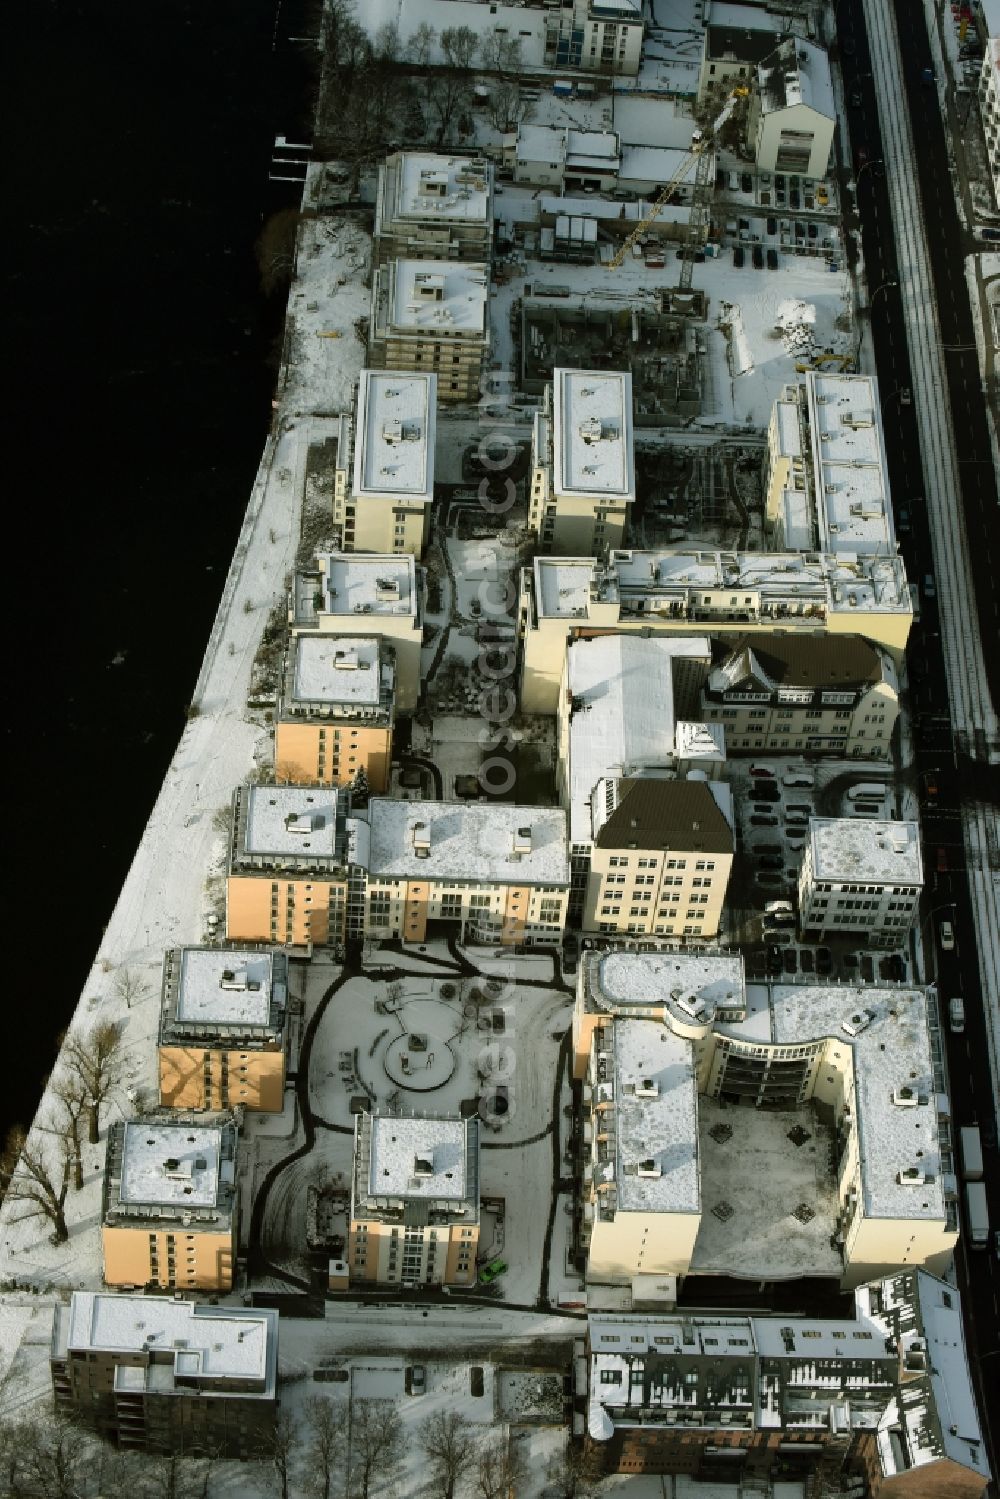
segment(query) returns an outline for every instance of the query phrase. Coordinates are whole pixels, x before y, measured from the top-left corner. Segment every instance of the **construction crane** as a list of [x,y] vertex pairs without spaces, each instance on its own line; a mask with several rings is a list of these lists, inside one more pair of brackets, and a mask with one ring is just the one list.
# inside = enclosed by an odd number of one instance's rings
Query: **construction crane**
[[695,242],[702,234],[710,195],[709,178],[711,158],[710,148],[733,113],[738,102],[750,92],[744,85],[734,89],[727,97],[719,114],[707,130],[694,132],[691,146],[670,179],[662,188],[646,214],[625,239],[608,265],[609,271],[619,268],[631,250],[666,206],[678,185],[683,181],[694,162],[698,163],[691,216],[681,274],[681,287],[686,290],[690,285],[694,262]]

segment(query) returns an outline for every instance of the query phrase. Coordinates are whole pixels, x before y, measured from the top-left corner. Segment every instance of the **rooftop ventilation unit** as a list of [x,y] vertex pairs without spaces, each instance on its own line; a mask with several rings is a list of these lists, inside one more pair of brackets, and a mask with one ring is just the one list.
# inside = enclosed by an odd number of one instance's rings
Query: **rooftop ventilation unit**
[[919,1101],[919,1097],[915,1090],[907,1086],[903,1086],[893,1090],[892,1100],[895,1105],[903,1108],[916,1107]]
[[220,979],[220,989],[234,991],[244,991],[249,988],[246,969],[235,970],[231,969],[224,969]]
[[414,851],[418,858],[428,858],[431,845],[429,825],[421,821],[414,824],[412,831],[412,843]]
[[520,857],[531,853],[532,846],[531,827],[526,826],[517,828],[513,836],[513,851],[516,857]]
[[854,1013],[842,1021],[841,1028],[847,1036],[856,1037],[866,1030],[875,1018],[875,1012],[869,1008]]
[[659,1094],[659,1088],[658,1083],[654,1078],[644,1077],[637,1080],[635,1084],[635,1095],[639,1097],[650,1098],[656,1098]]
[[319,814],[307,813],[292,813],[285,818],[285,829],[288,834],[306,835],[322,827],[323,819]]
[[413,1175],[418,1178],[426,1178],[432,1176],[434,1172],[433,1158],[426,1156],[415,1156],[414,1162]]
[[896,1180],[899,1185],[910,1186],[917,1186],[924,1185],[928,1179],[917,1167],[909,1168],[897,1173]]
[[333,665],[336,670],[357,670],[361,664],[356,650],[336,650],[334,656]]
[[661,1170],[659,1165],[654,1158],[647,1158],[639,1162],[637,1175],[642,1178],[652,1179],[661,1177]]

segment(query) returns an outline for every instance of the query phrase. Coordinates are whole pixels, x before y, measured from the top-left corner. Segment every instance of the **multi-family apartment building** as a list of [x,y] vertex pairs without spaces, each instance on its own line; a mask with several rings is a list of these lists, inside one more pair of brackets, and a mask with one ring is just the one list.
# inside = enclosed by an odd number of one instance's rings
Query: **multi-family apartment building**
[[341,946],[352,926],[350,904],[361,899],[366,839],[350,814],[350,796],[343,788],[287,785],[245,785],[235,791],[226,888],[226,935],[229,942],[266,942],[296,947]]
[[877,381],[875,376],[808,371],[801,382],[787,386],[773,406],[768,428],[768,450],[764,476],[766,522],[775,547],[806,552],[816,550],[832,556],[893,556],[897,550]]
[[479,1122],[477,1118],[419,1117],[362,1112],[356,1116],[350,1212],[349,1269],[351,1282],[394,1284],[465,1286],[475,1284],[480,1227],[479,1174]]
[[901,657],[912,621],[912,604],[902,560],[897,556],[802,553],[750,553],[669,549],[660,551],[610,551],[606,563],[585,558],[539,557],[521,572],[518,624],[521,649],[521,709],[527,713],[554,713],[569,641],[597,633],[632,631],[675,634],[750,635],[778,630],[797,634],[859,635]]
[[664,1303],[677,1295],[673,1277],[724,1275],[767,1281],[813,1276],[848,1289],[908,1266],[944,1272],[958,1237],[958,1220],[943,1074],[931,1048],[925,992],[913,989],[795,983],[744,984],[741,958],[720,952],[611,952],[582,958],[574,1022],[574,1075],[581,1083],[583,1115],[578,1245],[589,1280],[633,1285],[635,1299]]
[[636,499],[631,374],[557,368],[533,423],[528,524],[543,552],[563,556],[603,556],[607,547],[618,548],[625,539],[630,506]]
[[901,948],[918,912],[923,883],[923,872],[918,823],[914,822],[847,818],[811,818],[799,874],[799,922],[805,941],[821,941],[832,936],[852,938],[874,948]]
[[[341,459],[339,442],[333,501],[333,518],[344,552],[421,556],[428,537],[434,484],[437,378],[434,373],[394,373],[365,369],[360,374],[352,446]],[[349,482],[345,464],[349,453],[353,461]]]
[[436,397],[443,402],[473,402],[480,397],[482,372],[490,341],[487,307],[489,268],[485,262],[434,260],[392,259],[374,271],[368,352],[370,368],[394,372],[431,373],[436,377]]
[[751,88],[758,65],[775,50],[782,23],[777,14],[755,4],[715,4],[710,1],[705,20],[697,96],[699,105],[710,106],[724,98],[736,86]]
[[137,1288],[228,1291],[232,1286],[238,1239],[237,1128],[231,1115],[160,1111],[112,1124],[108,1133],[102,1211],[103,1278],[107,1285]]
[[159,1102],[170,1108],[221,1110],[238,1105],[254,1111],[280,1112],[283,1108],[289,1004],[289,961],[286,953],[269,949],[184,947],[168,950],[164,956],[158,1046]]
[[472,156],[399,151],[389,155],[379,169],[374,226],[374,254],[376,266],[395,258],[463,260],[489,263],[491,257],[493,225],[493,166],[485,159]]
[[808,179],[821,180],[827,173],[837,120],[837,114],[828,55],[824,49],[801,37],[786,38],[756,66],[747,122],[747,140],[756,165],[761,171],[796,174]]
[[286,650],[275,723],[275,779],[303,784],[350,785],[362,771],[370,791],[387,791],[391,770],[395,707],[395,669],[392,645],[378,636],[340,636],[325,633],[292,636]]
[[686,716],[696,711],[700,690],[711,661],[710,643],[705,637],[610,635],[575,640],[569,646],[558,700],[557,729],[557,785],[561,804],[568,810],[571,863],[570,924],[580,923],[590,874],[595,827],[607,817],[607,782],[636,776],[683,777],[695,769],[711,779],[719,775],[726,758],[723,729],[690,722]]
[[1000,211],[1000,15],[994,8],[990,14],[990,21],[978,86],[978,98],[995,204]]
[[840,758],[887,759],[899,708],[897,666],[890,655],[859,636],[803,636],[777,633],[713,641],[714,663],[703,684],[699,716],[706,724],[723,726],[727,753],[798,753],[835,755]]
[[569,877],[565,814],[562,809],[500,803],[410,802],[373,797],[368,808],[369,843],[364,931],[369,937],[422,943],[437,929],[461,939],[513,946],[555,945],[561,941],[568,903]]
[[729,787],[701,779],[640,777],[600,782],[595,794],[594,835],[581,921],[583,930],[608,934],[691,940],[708,940],[718,935],[735,849],[734,821]]
[[390,644],[395,656],[395,710],[402,715],[414,712],[420,695],[420,655],[423,633],[424,572],[410,555],[365,556],[331,552],[318,555],[315,568],[296,572],[289,599],[288,620],[293,636],[317,634],[357,637],[377,636]]
[[85,1423],[119,1448],[152,1452],[246,1458],[264,1455],[273,1436],[277,1402],[278,1311],[271,1309],[202,1305],[183,1299],[74,1290],[68,1303],[55,1306],[50,1353],[50,1369],[56,1410],[64,1418]]
[[828,1318],[792,1313],[739,1316],[724,1312],[677,1315],[591,1315],[586,1343],[589,1399],[585,1441],[607,1471],[667,1473],[768,1492],[778,1476],[811,1492],[862,1491],[876,1499],[889,1495],[981,1499],[990,1473],[965,1346],[959,1294],[953,1287],[924,1271],[909,1271],[857,1289],[852,1317]]
[[571,0],[560,7],[545,5],[545,64],[549,67],[565,67],[613,75],[636,76],[641,62],[644,27],[643,6],[639,0],[580,0]]

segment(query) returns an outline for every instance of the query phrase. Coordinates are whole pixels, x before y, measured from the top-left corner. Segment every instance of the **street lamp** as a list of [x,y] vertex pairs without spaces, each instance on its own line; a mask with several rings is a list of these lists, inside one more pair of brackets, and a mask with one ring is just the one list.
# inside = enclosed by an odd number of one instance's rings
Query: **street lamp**
[[856,187],[859,186],[865,171],[876,166],[883,167],[885,162],[880,158],[875,158],[864,162],[858,172],[855,181]]

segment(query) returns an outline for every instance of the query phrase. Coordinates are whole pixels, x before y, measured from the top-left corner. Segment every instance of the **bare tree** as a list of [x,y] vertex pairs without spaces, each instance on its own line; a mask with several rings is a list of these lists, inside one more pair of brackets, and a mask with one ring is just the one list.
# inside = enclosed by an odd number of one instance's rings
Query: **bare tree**
[[350,1445],[351,1457],[351,1486],[358,1499],[371,1499],[372,1493],[383,1494],[389,1486],[402,1457],[402,1433],[400,1419],[394,1403],[380,1400],[361,1400],[352,1404]]
[[467,78],[457,71],[438,70],[428,76],[427,85],[427,101],[438,127],[436,142],[438,148],[444,145],[454,118],[470,106],[470,93]]
[[421,1445],[431,1468],[433,1480],[437,1483],[442,1499],[454,1499],[456,1484],[472,1465],[475,1455],[475,1443],[467,1420],[456,1411],[439,1411],[432,1416],[421,1437]]
[[517,70],[521,62],[521,45],[520,38],[512,38],[492,27],[485,35],[480,45],[482,64],[485,69],[503,74]]
[[410,61],[417,66],[423,68],[429,66],[432,51],[437,34],[435,28],[426,22],[421,22],[410,37],[408,45],[408,52]]
[[400,40],[398,28],[394,23],[385,23],[377,29],[372,46],[372,55],[379,63],[394,63],[399,59],[400,51]]
[[84,1127],[83,1123],[88,1101],[87,1091],[78,1074],[64,1070],[49,1081],[48,1090],[54,1101],[55,1112],[51,1117],[51,1124],[41,1125],[66,1142],[72,1173],[74,1190],[79,1191],[84,1186],[82,1155]]
[[298,1422],[288,1409],[280,1409],[276,1419],[273,1431],[267,1445],[267,1454],[271,1461],[280,1490],[281,1499],[289,1499],[290,1493],[289,1483],[292,1460],[299,1441],[299,1433]]
[[124,1059],[121,1047],[121,1027],[115,1022],[101,1022],[84,1036],[69,1035],[64,1046],[64,1060],[66,1068],[78,1077],[86,1093],[86,1108],[88,1119],[88,1143],[97,1144],[100,1137],[100,1112],[110,1093],[123,1081]]
[[466,26],[443,28],[440,34],[441,50],[448,66],[466,71],[472,64],[479,46],[478,36],[472,28]]
[[307,1430],[306,1455],[308,1461],[307,1484],[310,1493],[317,1499],[329,1499],[335,1467],[343,1455],[345,1448],[343,1427],[332,1401],[319,1395],[309,1397],[305,1403],[305,1418]]
[[54,1147],[42,1129],[31,1141],[20,1126],[14,1126],[8,1133],[0,1159],[0,1197],[25,1206],[14,1221],[22,1221],[35,1217],[45,1217],[53,1225],[52,1242],[59,1245],[70,1237],[63,1210],[70,1180],[71,1158],[65,1137],[60,1137]]
[[25,1421],[16,1428],[18,1447],[16,1481],[19,1486],[12,1492],[49,1499],[78,1499],[89,1491],[89,1480],[95,1454],[95,1444],[75,1427],[63,1419],[43,1421]]
[[528,102],[522,98],[517,83],[511,80],[500,80],[491,89],[488,98],[488,111],[491,124],[500,132],[513,131],[526,116],[528,111]]
[[143,976],[133,968],[124,967],[119,969],[114,982],[114,989],[117,996],[124,1001],[127,1009],[132,1007],[133,1002],[138,1002],[145,998],[148,991],[148,986]]
[[511,1448],[506,1436],[486,1443],[479,1451],[475,1489],[481,1499],[509,1499],[521,1474],[520,1466],[516,1452]]
[[592,1491],[594,1485],[599,1482],[604,1470],[601,1456],[595,1449],[587,1447],[577,1441],[567,1440],[565,1447],[558,1460],[554,1476],[560,1499],[581,1499]]

